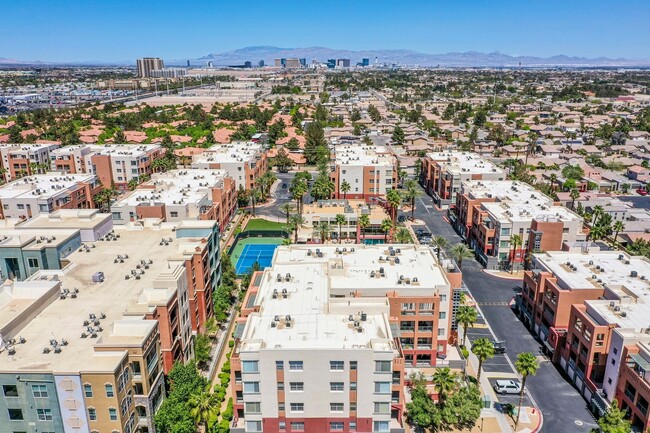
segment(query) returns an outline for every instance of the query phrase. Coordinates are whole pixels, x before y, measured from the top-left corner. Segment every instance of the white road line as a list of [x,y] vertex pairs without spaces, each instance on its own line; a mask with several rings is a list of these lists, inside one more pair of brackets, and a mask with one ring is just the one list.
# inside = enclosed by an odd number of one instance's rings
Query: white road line
[[422,198],[419,198],[419,200],[423,207],[425,208],[426,212],[430,214],[431,212],[429,210],[427,205],[423,202]]

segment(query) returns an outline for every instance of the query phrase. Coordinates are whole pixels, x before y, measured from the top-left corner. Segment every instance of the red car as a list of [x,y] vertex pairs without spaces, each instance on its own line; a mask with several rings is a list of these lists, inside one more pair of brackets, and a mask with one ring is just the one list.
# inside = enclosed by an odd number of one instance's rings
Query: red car
[[639,195],[644,196],[648,195],[648,191],[644,189],[639,188],[639,189],[636,190],[636,191]]

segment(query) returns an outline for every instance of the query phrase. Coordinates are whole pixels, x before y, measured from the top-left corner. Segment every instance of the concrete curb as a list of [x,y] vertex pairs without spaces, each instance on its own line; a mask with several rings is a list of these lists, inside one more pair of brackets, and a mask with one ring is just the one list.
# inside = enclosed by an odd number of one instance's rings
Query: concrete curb
[[499,274],[493,273],[489,270],[483,268],[482,272],[494,277],[506,280],[514,280],[519,281],[523,279],[523,275],[522,277],[512,276],[504,276]]
[[542,411],[538,408],[536,406],[535,410],[538,412],[539,416],[539,421],[537,425],[532,431],[532,433],[536,433],[540,431],[543,426],[543,415]]

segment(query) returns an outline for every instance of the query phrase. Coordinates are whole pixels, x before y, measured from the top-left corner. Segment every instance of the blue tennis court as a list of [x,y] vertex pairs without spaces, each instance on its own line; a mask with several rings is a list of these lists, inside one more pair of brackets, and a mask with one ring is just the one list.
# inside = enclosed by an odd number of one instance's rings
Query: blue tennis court
[[273,255],[275,250],[278,245],[272,244],[246,244],[240,255],[236,265],[235,271],[239,275],[247,273],[254,263],[257,262],[262,269],[271,265]]

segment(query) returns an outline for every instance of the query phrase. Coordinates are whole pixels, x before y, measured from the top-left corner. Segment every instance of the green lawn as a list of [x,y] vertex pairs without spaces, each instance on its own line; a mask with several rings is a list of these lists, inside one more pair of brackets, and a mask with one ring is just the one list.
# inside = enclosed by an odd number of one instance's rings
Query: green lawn
[[280,223],[258,218],[256,219],[251,219],[243,230],[243,231],[250,230],[267,230],[271,231],[276,230],[282,230],[285,228],[285,224]]

